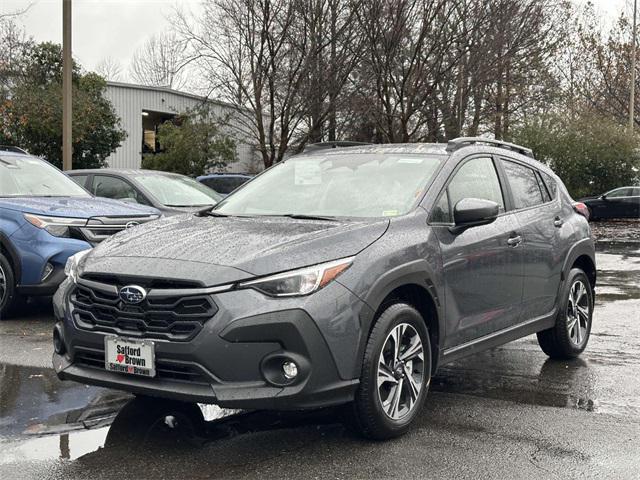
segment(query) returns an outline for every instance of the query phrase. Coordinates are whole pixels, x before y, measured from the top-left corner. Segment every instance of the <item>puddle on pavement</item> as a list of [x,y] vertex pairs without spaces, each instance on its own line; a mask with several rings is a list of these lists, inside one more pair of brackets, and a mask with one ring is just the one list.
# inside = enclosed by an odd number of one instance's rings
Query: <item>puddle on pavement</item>
[[[51,369],[14,366],[0,363],[0,447],[3,451],[0,464],[15,463],[31,460],[74,460],[96,451],[125,452],[129,445],[168,446],[170,451],[182,445],[189,447],[250,432],[335,423],[341,418],[335,409],[304,413],[243,412],[224,410],[212,405],[184,408],[168,401],[133,398],[127,394],[70,382],[60,382]],[[637,245],[619,250],[599,246],[598,263],[602,268],[594,328],[589,348],[580,359],[562,362],[550,360],[539,350],[534,337],[529,337],[442,367],[432,383],[432,395],[443,393],[462,394],[542,406],[568,408],[640,418],[640,386],[636,378],[640,369],[640,333],[637,328],[640,318],[640,250]]]
[[[0,444],[3,452],[0,458],[0,464],[53,459],[72,460],[104,447],[110,435],[121,435],[124,429],[126,439],[136,433],[131,431],[129,425],[119,426],[119,432],[113,432],[115,422],[128,405],[138,416],[147,415],[150,409],[148,404],[143,405],[130,394],[102,388],[88,386],[73,382],[61,382],[51,369],[20,366],[0,363]],[[210,422],[242,412],[238,410],[222,409],[214,405],[194,405],[203,421]],[[154,401],[160,408],[168,402]]]

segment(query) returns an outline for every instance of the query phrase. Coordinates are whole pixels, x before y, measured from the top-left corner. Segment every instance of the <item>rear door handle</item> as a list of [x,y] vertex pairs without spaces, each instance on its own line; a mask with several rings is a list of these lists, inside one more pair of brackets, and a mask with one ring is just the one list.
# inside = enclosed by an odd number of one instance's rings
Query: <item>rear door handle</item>
[[522,237],[518,235],[519,236],[510,237],[507,242],[509,246],[513,247],[517,247],[522,241]]
[[555,217],[554,222],[554,226],[558,228],[562,226],[563,224],[563,220],[559,217]]

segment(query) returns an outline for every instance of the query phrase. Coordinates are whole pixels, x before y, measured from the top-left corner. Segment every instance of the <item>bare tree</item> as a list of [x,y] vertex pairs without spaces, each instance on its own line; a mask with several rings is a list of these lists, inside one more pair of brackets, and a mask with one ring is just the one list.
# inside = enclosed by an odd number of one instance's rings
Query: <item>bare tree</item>
[[191,17],[179,13],[176,24],[182,38],[188,42],[191,55],[190,61],[198,64],[211,87],[211,92],[237,106],[236,126],[255,139],[265,167],[281,160],[291,146],[322,138],[324,125],[330,117],[335,124],[335,110],[333,106],[355,62],[350,58],[354,51],[353,7],[358,2],[337,0],[272,0],[268,1],[248,0],[212,0],[205,4],[203,13],[195,26]]
[[460,41],[461,33],[459,29],[451,28],[455,14],[463,5],[463,0],[371,0],[358,17],[365,40],[365,54],[354,79],[357,93],[361,98],[357,103],[367,110],[360,115],[373,130],[371,141],[401,142],[435,140],[439,137],[440,122],[436,99],[440,81],[446,73],[452,70],[458,61],[459,55],[449,55]]
[[17,24],[13,17],[17,14],[12,14],[0,19],[0,100],[4,99],[8,94],[21,72],[21,64],[26,51],[31,44],[32,46],[32,40],[26,36],[24,29]]
[[34,2],[29,2],[23,7],[10,12],[2,13],[0,13],[0,21],[11,19],[21,16],[28,12],[34,4]]
[[112,57],[106,57],[98,63],[95,69],[96,73],[97,73],[107,80],[116,81],[121,80],[124,72],[122,65],[120,61]]
[[178,39],[174,33],[167,33],[153,36],[146,41],[134,54],[129,69],[129,75],[134,81],[144,85],[161,86],[177,89],[182,89],[187,85],[187,79],[183,69],[185,65],[185,44]]
[[[576,92],[603,111],[613,114],[624,107],[615,103],[629,97],[624,91],[628,70],[628,47],[623,24],[607,43],[597,42],[597,35],[571,31],[574,7],[570,2],[558,0],[204,0],[204,11],[197,17],[177,11],[175,22],[177,35],[172,43],[180,46],[180,69],[196,68],[207,86],[207,94],[235,105],[235,115],[231,123],[245,135],[253,136],[266,168],[306,143],[338,138],[382,142],[441,141],[464,134],[511,138],[512,131],[528,119],[557,108]],[[566,80],[566,51],[573,55],[570,82]],[[572,35],[580,40],[569,49],[567,41]]]

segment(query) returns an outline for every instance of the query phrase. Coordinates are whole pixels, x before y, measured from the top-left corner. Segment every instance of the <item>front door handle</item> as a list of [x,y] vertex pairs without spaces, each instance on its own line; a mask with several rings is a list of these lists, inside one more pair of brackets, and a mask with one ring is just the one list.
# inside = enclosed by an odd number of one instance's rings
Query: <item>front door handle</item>
[[554,226],[558,228],[562,227],[563,223],[563,220],[559,217],[555,217],[554,222]]
[[522,241],[522,237],[518,235],[519,236],[510,237],[507,242],[509,246],[513,247],[517,247]]

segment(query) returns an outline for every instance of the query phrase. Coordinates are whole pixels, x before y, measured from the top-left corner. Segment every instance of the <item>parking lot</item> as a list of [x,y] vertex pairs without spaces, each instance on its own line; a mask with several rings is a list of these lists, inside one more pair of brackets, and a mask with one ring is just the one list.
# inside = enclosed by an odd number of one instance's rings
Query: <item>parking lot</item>
[[157,415],[150,417],[147,404],[121,393],[58,380],[50,368],[52,316],[47,302],[32,303],[23,318],[0,322],[0,422],[0,477],[68,478],[152,478],[156,476],[190,478],[407,478],[445,476],[456,478],[636,478],[640,467],[640,286],[640,243],[637,238],[637,223],[596,224],[599,278],[592,336],[586,352],[575,361],[551,361],[542,352],[532,336],[442,367],[433,381],[426,408],[414,430],[398,440],[382,443],[363,442],[342,425],[340,419],[349,412],[341,409],[291,414],[260,412],[223,412],[213,407],[202,407],[208,422],[195,436],[185,423],[163,415],[162,401],[154,405]]

